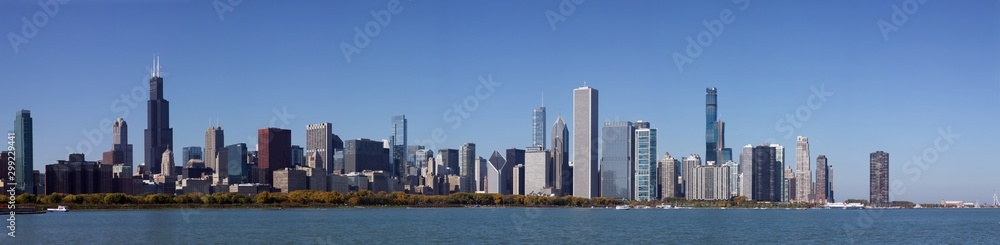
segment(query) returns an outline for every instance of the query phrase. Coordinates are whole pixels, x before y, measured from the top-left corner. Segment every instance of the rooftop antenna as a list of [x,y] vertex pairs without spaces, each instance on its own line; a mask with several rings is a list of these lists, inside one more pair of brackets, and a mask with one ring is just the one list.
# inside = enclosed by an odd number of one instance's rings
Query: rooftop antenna
[[542,92],[542,103],[541,104],[543,108],[544,106],[544,92]]

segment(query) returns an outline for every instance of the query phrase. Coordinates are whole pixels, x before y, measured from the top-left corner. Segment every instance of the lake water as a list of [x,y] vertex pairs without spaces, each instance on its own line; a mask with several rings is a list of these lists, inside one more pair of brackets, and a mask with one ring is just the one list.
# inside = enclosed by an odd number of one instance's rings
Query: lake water
[[237,209],[223,210],[211,209],[114,211],[78,211],[17,216],[16,238],[0,237],[0,244],[384,244],[446,243],[451,244],[545,244],[549,243],[618,244],[628,243],[679,244],[683,243],[712,244],[759,244],[763,243],[828,244],[860,243],[865,244],[924,244],[929,243],[1000,244],[1000,209],[920,210],[638,210],[621,211],[610,209],[566,208],[375,208],[364,209],[343,208],[339,209],[303,209],[269,210]]

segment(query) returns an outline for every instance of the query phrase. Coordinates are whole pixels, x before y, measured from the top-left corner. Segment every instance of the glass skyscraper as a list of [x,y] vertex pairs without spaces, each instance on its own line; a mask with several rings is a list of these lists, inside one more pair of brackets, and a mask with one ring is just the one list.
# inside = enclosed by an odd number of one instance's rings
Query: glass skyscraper
[[539,146],[543,149],[545,148],[546,138],[546,108],[543,106],[536,109],[532,111],[533,118],[532,116],[532,146]]
[[16,188],[18,193],[37,194],[35,188],[35,183],[33,173],[33,121],[29,110],[21,110],[16,114],[15,121],[14,142],[15,146],[14,153],[16,159],[15,164],[16,168],[15,173],[15,177]]
[[389,159],[392,176],[401,176],[405,171],[405,162],[407,155],[407,120],[404,115],[392,116],[392,134],[390,137],[390,155]]
[[228,181],[229,185],[246,183],[248,174],[247,147],[245,143],[240,143],[226,146],[227,157],[228,165]]
[[631,122],[623,121],[617,121],[615,122],[606,122],[602,128],[601,144],[602,150],[600,163],[601,177],[601,191],[600,196],[617,199],[627,199],[632,200],[634,192],[634,183],[633,178],[635,173],[633,161],[635,158],[633,148],[635,141],[633,137],[635,133],[635,128]]
[[718,119],[717,114],[717,91],[715,87],[708,87],[706,91],[706,150],[705,161],[718,161],[718,157],[717,150],[719,147],[718,137],[720,132],[717,123]]
[[658,174],[656,156],[656,128],[650,128],[650,122],[638,121],[635,125],[635,145],[634,149],[635,169],[635,200],[642,201],[647,201],[658,200],[657,196]]

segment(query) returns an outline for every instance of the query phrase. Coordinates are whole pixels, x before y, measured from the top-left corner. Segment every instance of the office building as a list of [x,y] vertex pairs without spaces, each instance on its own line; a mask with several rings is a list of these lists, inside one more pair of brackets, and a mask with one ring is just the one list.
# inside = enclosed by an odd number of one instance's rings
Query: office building
[[345,173],[361,172],[366,170],[379,171],[390,171],[388,149],[385,148],[382,142],[362,138],[362,139],[349,140],[345,142]]
[[633,199],[640,201],[651,201],[659,199],[657,190],[659,185],[656,154],[657,143],[657,129],[650,127],[650,122],[646,122],[640,120],[635,125],[633,154],[634,158],[634,172]]
[[33,176],[33,122],[30,111],[26,110],[21,110],[17,112],[15,119],[14,141],[15,165],[15,173],[16,193],[37,194],[35,187]]
[[888,206],[890,202],[889,195],[889,154],[882,151],[877,151],[870,154],[870,200],[871,205],[879,207]]
[[163,152],[173,145],[172,130],[169,123],[169,102],[164,97],[164,88],[163,79],[160,75],[159,57],[157,57],[154,62],[153,68],[150,80],[149,93],[149,99],[147,103],[147,127],[145,131],[144,158],[144,162],[152,172],[150,174],[158,174],[162,169],[161,164]]
[[214,126],[209,126],[205,134],[204,160],[206,167],[210,168],[217,173],[226,171],[221,168],[227,167],[223,163],[217,162],[217,158],[219,158],[220,152],[225,147],[224,140],[224,132],[220,125],[216,125]]
[[601,182],[600,180],[601,189],[600,196],[620,200],[625,199],[630,200],[634,199],[634,181],[635,171],[634,166],[635,152],[632,150],[635,145],[635,128],[631,122],[623,121],[618,121],[614,122],[606,122],[602,128],[601,143],[600,174]]
[[258,129],[258,149],[257,158],[259,171],[260,183],[264,184],[273,185],[273,171],[291,167],[292,154],[291,153],[291,131],[287,129],[271,128]]
[[392,116],[392,133],[390,137],[390,165],[391,171],[388,171],[392,177],[401,176],[405,171],[405,162],[407,155],[407,120],[404,115]]
[[203,156],[203,152],[202,147],[195,146],[192,146],[188,147],[183,147],[182,150],[182,157],[183,163],[186,163],[192,160],[192,159],[196,159],[204,161]]
[[74,194],[109,193],[113,192],[113,166],[100,164],[94,161],[86,161],[83,154],[70,154],[67,160],[60,160],[55,164],[50,164],[45,166],[45,184],[46,188],[43,192],[47,195],[55,193]]
[[525,154],[524,177],[524,192],[529,195],[552,194],[551,185],[553,183],[551,171],[553,171],[549,152],[542,147],[536,146],[526,148]]
[[752,175],[753,182],[752,191],[754,200],[768,202],[780,202],[782,197],[781,188],[783,180],[781,172],[782,170],[780,163],[776,160],[777,148],[769,145],[760,145],[753,148],[752,164],[753,166]]
[[476,158],[476,145],[473,143],[466,143],[461,146],[459,160],[460,158],[460,171],[459,175],[462,181],[460,184],[461,191],[472,193],[476,191],[475,181],[475,165],[474,165]]
[[489,162],[485,158],[481,157],[477,157],[475,164],[476,166],[476,174],[475,178],[476,186],[476,191],[485,193],[486,189],[485,188],[488,175],[489,171]]
[[311,165],[307,167],[329,170],[333,170],[333,155],[335,152],[333,135],[331,123],[321,123],[317,124],[310,124],[306,126],[306,139],[305,154],[310,155],[315,153],[315,159],[311,159],[315,166]]
[[289,193],[298,190],[308,190],[307,177],[306,171],[296,168],[284,168],[273,171],[274,188],[279,189],[283,193]]
[[796,153],[795,180],[795,202],[808,202],[812,201],[812,177],[810,151],[808,138],[803,136],[797,136]]
[[577,197],[587,198],[591,198],[600,196],[600,182],[598,174],[599,167],[598,164],[598,125],[599,111],[598,90],[584,86],[574,90],[573,109],[573,173],[573,195]]
[[437,164],[443,165],[444,169],[438,169],[439,174],[443,174],[446,175],[450,174],[459,175],[460,171],[459,151],[455,149],[438,149],[437,157],[439,157]]
[[717,108],[717,91],[715,87],[708,87],[706,91],[706,149],[705,162],[718,162],[718,151],[720,143],[719,140],[719,131],[720,125],[718,125]]
[[795,173],[790,166],[785,166],[782,177],[782,183],[781,194],[782,192],[781,202],[788,202],[796,200],[796,184]]
[[525,169],[523,164],[519,165],[513,166],[512,173],[512,189],[514,195],[526,195],[525,190]]
[[[498,151],[494,151],[488,161],[489,165],[487,176],[487,182],[484,190],[488,193],[505,194],[513,194],[512,185],[513,165],[508,163],[507,159]],[[509,188],[506,186],[512,186]]]
[[[102,164],[111,165],[121,164],[129,166],[129,171],[133,165],[133,150],[132,145],[128,143],[128,127],[123,118],[118,118],[112,125],[113,136],[112,141],[112,147],[110,151],[104,152]],[[128,173],[130,176],[132,173]]]
[[245,142],[226,146],[227,158],[227,175],[228,180],[227,181],[230,185],[248,183],[248,174],[249,168],[247,160],[248,158],[248,150]]
[[553,126],[552,134],[551,161],[553,165],[553,185],[555,188],[555,194],[561,196],[572,195],[572,189],[573,179],[572,177],[573,171],[569,164],[569,132],[563,119],[560,114],[557,118]]
[[291,148],[291,163],[293,167],[302,167],[306,166],[305,151],[301,146],[297,145],[292,145]]
[[542,106],[536,109],[533,109],[532,114],[532,142],[531,146],[539,146],[545,149],[546,139],[546,110],[544,106]]

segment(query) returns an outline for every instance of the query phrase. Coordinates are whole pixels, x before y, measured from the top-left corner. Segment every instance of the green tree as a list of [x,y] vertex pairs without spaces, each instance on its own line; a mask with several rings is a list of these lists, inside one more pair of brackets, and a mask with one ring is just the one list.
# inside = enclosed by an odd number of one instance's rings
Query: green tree
[[61,204],[66,196],[66,194],[60,193],[52,193],[54,194],[47,195],[42,198],[42,202],[48,204]]
[[35,204],[38,200],[37,196],[33,194],[21,194],[17,196],[16,195],[15,202],[19,204]]

